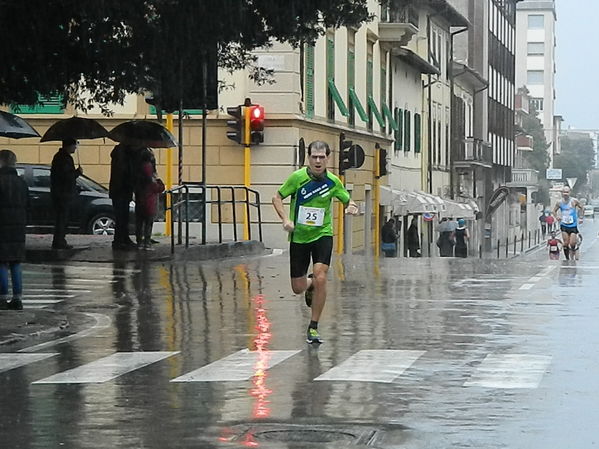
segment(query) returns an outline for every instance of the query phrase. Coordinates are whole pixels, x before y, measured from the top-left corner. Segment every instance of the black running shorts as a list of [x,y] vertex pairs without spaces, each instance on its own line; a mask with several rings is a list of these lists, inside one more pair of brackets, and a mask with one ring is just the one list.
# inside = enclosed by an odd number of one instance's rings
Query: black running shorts
[[568,234],[572,234],[572,233],[576,234],[580,233],[579,232],[577,227],[568,227],[562,226],[560,227],[562,232],[566,232]]
[[319,263],[330,265],[333,243],[333,236],[324,236],[317,240],[309,243],[290,243],[290,270],[291,278],[300,278],[307,274],[311,259],[314,264]]

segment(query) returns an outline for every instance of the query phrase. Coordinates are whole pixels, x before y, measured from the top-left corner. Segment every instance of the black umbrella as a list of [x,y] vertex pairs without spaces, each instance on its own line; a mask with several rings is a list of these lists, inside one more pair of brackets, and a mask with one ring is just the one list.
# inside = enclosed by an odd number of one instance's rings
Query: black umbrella
[[113,140],[126,144],[137,146],[142,146],[156,148],[169,148],[177,146],[177,142],[174,136],[167,129],[157,122],[138,120],[133,120],[118,125],[109,132],[109,137]]
[[40,137],[39,133],[23,119],[13,114],[4,111],[0,111],[0,136],[16,139],[30,137]]
[[95,120],[86,118],[76,117],[71,117],[71,118],[60,120],[54,123],[41,138],[41,142],[54,141],[60,141],[68,139],[92,139],[106,137],[108,136],[108,131]]

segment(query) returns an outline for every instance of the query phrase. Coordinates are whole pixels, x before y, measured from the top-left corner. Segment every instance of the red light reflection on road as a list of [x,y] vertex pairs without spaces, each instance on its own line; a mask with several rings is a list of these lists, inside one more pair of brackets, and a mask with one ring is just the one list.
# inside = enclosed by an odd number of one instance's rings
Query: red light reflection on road
[[257,354],[257,359],[254,367],[255,373],[252,379],[253,386],[250,390],[250,395],[255,398],[252,410],[252,417],[258,419],[268,418],[271,413],[268,397],[272,392],[266,385],[271,356],[268,346],[272,336],[270,332],[271,323],[268,318],[266,309],[264,308],[265,300],[264,295],[258,295],[251,300],[254,305],[254,310],[257,334],[253,341],[253,349]]

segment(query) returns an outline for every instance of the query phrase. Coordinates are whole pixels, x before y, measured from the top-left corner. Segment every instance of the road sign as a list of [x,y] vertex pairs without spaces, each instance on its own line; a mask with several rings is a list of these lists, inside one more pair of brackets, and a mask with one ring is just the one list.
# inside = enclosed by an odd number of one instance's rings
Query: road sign
[[562,178],[562,169],[559,169],[551,168],[546,170],[546,179],[551,180],[561,180]]
[[567,181],[570,188],[574,188],[575,185],[577,181],[577,178],[566,178]]

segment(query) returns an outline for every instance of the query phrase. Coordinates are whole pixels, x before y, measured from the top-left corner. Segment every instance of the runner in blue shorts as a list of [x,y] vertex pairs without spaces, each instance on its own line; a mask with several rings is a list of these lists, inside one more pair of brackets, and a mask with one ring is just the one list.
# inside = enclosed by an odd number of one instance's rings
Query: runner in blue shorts
[[584,209],[577,199],[570,197],[570,187],[564,187],[562,191],[562,200],[556,204],[553,210],[553,214],[559,222],[562,235],[563,246],[566,259],[575,260],[578,243],[578,224],[583,222]]

